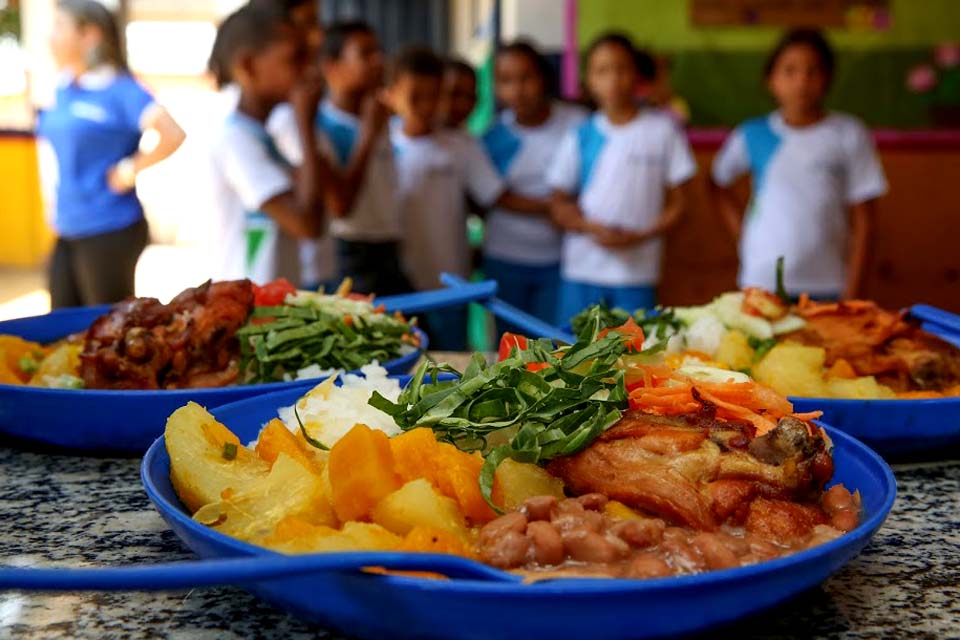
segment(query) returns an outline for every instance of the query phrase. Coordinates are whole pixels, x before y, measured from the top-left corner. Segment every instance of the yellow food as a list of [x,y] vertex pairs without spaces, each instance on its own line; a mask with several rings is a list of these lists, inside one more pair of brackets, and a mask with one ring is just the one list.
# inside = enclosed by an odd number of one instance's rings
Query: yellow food
[[644,517],[626,505],[616,500],[609,500],[604,507],[605,514],[612,518],[620,520],[642,519]]
[[273,465],[280,453],[284,453],[316,473],[320,473],[325,463],[326,455],[321,459],[317,454],[318,450],[312,447],[301,437],[299,438],[288,430],[284,424],[278,419],[272,419],[260,433],[256,447],[257,454],[265,461]]
[[402,538],[375,524],[360,522],[348,522],[339,530],[326,526],[312,525],[294,516],[280,521],[271,534],[260,540],[260,544],[276,551],[289,554],[354,551],[385,551],[398,550],[403,542]]
[[232,491],[219,501],[204,505],[193,515],[194,519],[223,533],[241,540],[256,542],[270,535],[281,521],[290,516],[296,516],[314,525],[336,524],[327,520],[327,513],[322,509],[325,502],[320,477],[286,454],[280,453],[266,478],[239,491]]
[[409,482],[380,501],[373,509],[372,516],[374,522],[399,535],[405,535],[417,527],[425,527],[447,532],[464,541],[470,538],[463,514],[454,500],[439,493],[426,479],[421,478]]
[[25,340],[17,336],[9,335],[0,335],[0,384],[26,384],[30,379],[32,372],[23,370],[20,365],[22,359],[28,358],[39,363],[46,355],[47,351],[41,344]]
[[330,452],[328,463],[332,502],[335,513],[341,521],[367,520],[372,508],[385,497],[400,487],[400,482],[396,473],[388,437],[383,433],[358,424],[334,445]]
[[804,397],[849,398],[860,399],[887,399],[897,397],[889,387],[879,384],[873,376],[851,377],[854,373],[849,367],[839,362],[831,370],[824,367],[826,353],[823,348],[787,343],[783,343],[775,346],[752,370],[756,380],[773,388],[781,394]]
[[850,379],[838,378],[828,379],[827,384],[830,397],[841,398],[866,399],[891,399],[897,396],[889,387],[878,383],[872,375]]
[[[225,491],[240,492],[263,481],[270,471],[270,465],[258,457],[255,452],[245,448],[234,434],[215,420],[201,405],[191,402],[173,413],[168,419],[165,432],[165,444],[171,460],[171,481],[182,502],[193,512],[205,505],[221,500]],[[232,460],[225,456],[225,444],[236,454]]]
[[417,526],[408,532],[398,550],[403,551],[430,553],[442,553],[471,558],[476,558],[476,553],[472,546],[464,542],[461,538],[446,531],[421,526]]
[[511,459],[506,459],[501,463],[496,472],[492,500],[502,509],[508,511],[518,508],[523,502],[532,497],[546,495],[552,495],[561,500],[564,496],[564,486],[562,480],[553,476],[541,467],[533,464],[516,462]]
[[725,333],[721,339],[719,346],[714,356],[714,360],[724,363],[732,369],[737,370],[749,369],[753,365],[754,349],[750,347],[747,335],[738,330],[730,330]]
[[480,491],[478,480],[483,461],[479,454],[472,454],[461,451],[451,444],[438,442],[430,428],[417,428],[394,437],[389,440],[397,473],[404,482],[419,478],[426,478],[443,494],[456,500],[467,519],[474,524],[482,524],[495,518],[496,514],[485,501]]
[[80,368],[80,354],[82,350],[82,345],[65,343],[56,348],[40,362],[36,371],[30,379],[30,384],[34,386],[48,386],[48,378],[56,379],[64,375],[77,376]]
[[781,394],[810,397],[826,397],[828,390],[823,376],[825,357],[825,349],[787,343],[782,343],[773,347],[752,369],[754,378],[759,382],[772,388]]

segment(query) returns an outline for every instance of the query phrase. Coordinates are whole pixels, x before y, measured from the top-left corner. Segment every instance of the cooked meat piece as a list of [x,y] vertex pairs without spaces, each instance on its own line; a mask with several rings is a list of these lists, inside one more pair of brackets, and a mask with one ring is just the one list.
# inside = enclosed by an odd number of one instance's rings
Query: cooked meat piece
[[[818,431],[811,434],[806,424],[792,417],[782,418],[775,429],[761,438],[748,437],[753,427],[744,424],[711,420],[701,416],[694,420],[646,414],[638,411],[631,411],[588,448],[574,456],[552,460],[548,470],[562,479],[574,494],[597,492],[676,523],[690,526],[698,530],[711,531],[730,518],[742,521],[746,515],[745,509],[756,496],[787,499],[816,500],[832,473],[832,462]],[[738,447],[728,447],[723,442],[736,442]]]
[[152,298],[137,298],[124,301],[93,323],[87,332],[81,359],[81,374],[87,388],[124,389],[190,388],[223,386],[236,380],[239,373],[239,344],[235,332],[245,324],[253,306],[253,288],[248,280],[204,284],[184,291],[166,306]]
[[829,303],[817,303],[805,298],[794,309],[806,322],[805,327],[787,335],[787,339],[811,346],[823,347],[826,351],[826,365],[830,366],[840,359],[846,360],[859,376],[873,375],[896,391],[929,390],[943,389],[960,383],[960,349],[949,343],[921,329],[917,323],[907,318],[904,312],[884,310],[871,301],[856,301]]
[[782,545],[790,545],[807,538],[811,535],[815,526],[829,523],[822,509],[817,506],[801,504],[780,500],[771,500],[764,498],[757,498],[751,502],[745,525],[747,532]]

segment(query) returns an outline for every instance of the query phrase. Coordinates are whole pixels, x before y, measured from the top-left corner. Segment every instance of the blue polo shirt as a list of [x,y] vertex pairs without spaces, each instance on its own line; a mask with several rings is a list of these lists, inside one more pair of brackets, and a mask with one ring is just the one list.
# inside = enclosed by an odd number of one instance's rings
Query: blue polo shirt
[[135,191],[119,194],[114,193],[107,187],[107,171],[120,160],[136,152],[141,136],[141,119],[147,108],[154,103],[153,97],[129,74],[99,70],[63,84],[57,89],[55,106],[41,113],[37,133],[49,141],[56,155],[58,167],[57,204],[55,222],[56,231],[62,238],[75,239],[121,230],[139,221],[144,215]]

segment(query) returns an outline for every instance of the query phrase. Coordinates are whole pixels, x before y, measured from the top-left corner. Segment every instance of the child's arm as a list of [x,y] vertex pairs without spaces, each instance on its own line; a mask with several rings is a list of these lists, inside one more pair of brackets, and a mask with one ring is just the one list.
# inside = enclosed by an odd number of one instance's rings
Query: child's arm
[[327,206],[334,217],[342,218],[347,216],[351,210],[362,185],[373,152],[390,114],[380,95],[368,95],[363,102],[361,136],[346,168],[333,180],[336,186],[329,190],[326,200]]
[[494,206],[510,210],[512,212],[534,215],[549,216],[551,209],[551,200],[544,198],[533,198],[520,195],[508,189],[495,201]]
[[725,227],[735,242],[739,242],[743,217],[747,204],[740,199],[732,188],[721,186],[711,179],[710,187],[712,198],[716,205],[716,211]]
[[850,216],[851,232],[850,237],[847,274],[845,288],[842,295],[842,299],[852,299],[860,296],[870,249],[872,230],[876,209],[876,199],[871,200],[851,205]]
[[293,92],[291,99],[302,148],[302,163],[295,173],[293,189],[269,199],[260,207],[266,214],[273,218],[284,232],[296,238],[315,238],[323,234],[322,186],[335,184],[331,166],[318,154],[314,123],[320,92],[320,83],[302,85]]
[[665,205],[656,223],[651,227],[642,231],[629,231],[621,228],[601,226],[594,234],[596,240],[601,245],[610,248],[624,248],[636,245],[666,233],[680,222],[685,209],[690,180],[667,189],[665,195]]
[[562,190],[554,190],[550,207],[551,218],[556,225],[567,231],[577,233],[593,233],[599,231],[602,227],[594,223],[589,222],[585,217],[574,196]]

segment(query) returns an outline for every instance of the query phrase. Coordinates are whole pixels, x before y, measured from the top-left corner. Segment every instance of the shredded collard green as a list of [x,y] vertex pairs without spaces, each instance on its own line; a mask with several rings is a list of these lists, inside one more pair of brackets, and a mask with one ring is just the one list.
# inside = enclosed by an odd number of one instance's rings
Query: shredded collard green
[[284,375],[295,376],[299,370],[312,365],[325,369],[354,370],[375,360],[382,363],[399,357],[402,352],[403,338],[411,333],[410,323],[385,314],[364,313],[350,314],[316,305],[310,306],[283,305],[272,307],[255,307],[251,317],[270,320],[258,324],[250,323],[236,332],[241,344],[241,363],[242,379],[247,383],[271,382],[284,380]]
[[389,414],[404,431],[422,426],[432,428],[439,440],[450,442],[465,451],[480,451],[486,456],[479,480],[482,494],[494,509],[491,496],[495,471],[504,459],[511,458],[520,462],[543,463],[557,457],[573,455],[587,446],[599,435],[618,421],[627,405],[622,369],[616,363],[626,351],[623,336],[615,331],[598,338],[603,327],[599,309],[595,309],[574,345],[557,349],[550,340],[530,340],[525,351],[514,348],[509,357],[495,364],[487,364],[482,354],[476,354],[458,381],[438,381],[437,376],[444,372],[460,373],[445,365],[423,364],[395,403],[375,392],[369,401],[371,405]]
[[677,318],[672,308],[664,307],[657,307],[649,311],[642,309],[636,310],[632,313],[620,308],[608,308],[605,303],[601,303],[588,308],[575,316],[571,321],[571,326],[574,334],[579,337],[584,330],[589,331],[591,318],[595,314],[599,314],[601,329],[621,326],[631,318],[642,328],[645,336],[650,337],[656,336],[657,340],[664,342],[679,331],[684,324]]

